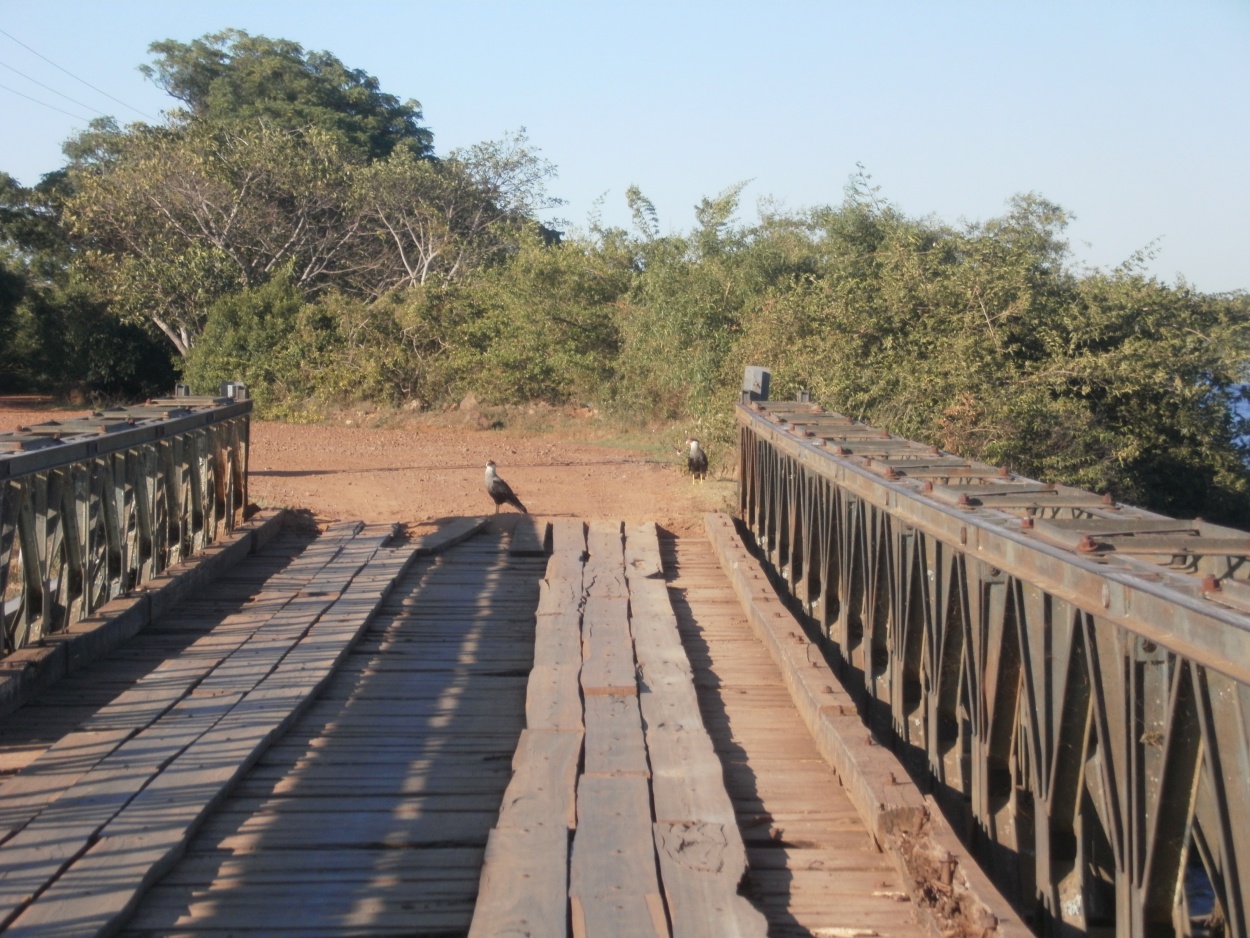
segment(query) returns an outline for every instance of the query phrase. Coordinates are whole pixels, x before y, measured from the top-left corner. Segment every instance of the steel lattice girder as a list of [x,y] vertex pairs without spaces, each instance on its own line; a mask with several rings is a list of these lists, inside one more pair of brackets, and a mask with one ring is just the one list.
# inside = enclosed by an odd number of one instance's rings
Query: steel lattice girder
[[242,521],[247,499],[247,469],[251,400],[181,397],[64,422],[51,422],[0,435],[0,619],[3,625],[3,653],[11,652],[90,615],[111,598],[122,595],[212,542]]
[[1115,922],[1118,935],[1184,932],[1176,897],[1191,852],[1201,858],[1231,934],[1246,934],[1250,833],[1250,604],[1245,582],[1250,535],[1200,522],[1183,522],[1131,508],[1085,491],[1035,482],[898,438],[807,404],[758,403],[740,407],[740,515],[793,596],[830,640],[830,649],[849,684],[930,780],[938,800],[967,819],[976,846],[1005,889],[1051,933]]

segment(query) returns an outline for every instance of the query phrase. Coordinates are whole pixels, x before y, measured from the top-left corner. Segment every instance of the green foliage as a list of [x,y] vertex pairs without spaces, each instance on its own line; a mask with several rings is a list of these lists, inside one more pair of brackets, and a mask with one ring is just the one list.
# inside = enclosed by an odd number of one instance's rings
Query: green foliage
[[222,298],[209,308],[202,339],[185,357],[184,378],[195,393],[215,393],[222,381],[240,380],[247,384],[259,408],[264,408],[300,389],[291,379],[300,373],[299,349],[290,341],[303,305],[303,297],[293,284],[288,270],[265,283]]
[[473,390],[485,399],[500,402],[539,400],[554,402],[595,400],[611,380],[620,343],[613,306],[631,285],[633,274],[628,256],[591,250],[587,244],[575,242],[549,246],[532,231],[508,264],[491,268],[472,283],[472,310],[461,331],[462,341],[451,359],[457,364],[458,386]]
[[228,29],[185,43],[169,40],[153,43],[148,50],[157,56],[155,62],[140,69],[148,78],[187,107],[187,119],[220,124],[263,125],[291,132],[304,132],[313,127],[332,135],[364,159],[382,158],[399,148],[419,157],[432,154],[432,134],[419,124],[423,116],[418,101],[403,101],[380,90],[377,79],[358,69],[350,69],[328,52],[307,52],[295,42],[250,35],[243,30]]
[[73,277],[69,270],[70,250],[61,224],[57,198],[64,181],[60,174],[52,174],[34,189],[24,189],[9,177],[0,173],[0,391],[34,390],[78,393],[99,401],[138,398],[171,391],[176,375],[167,351],[142,329],[120,322]]

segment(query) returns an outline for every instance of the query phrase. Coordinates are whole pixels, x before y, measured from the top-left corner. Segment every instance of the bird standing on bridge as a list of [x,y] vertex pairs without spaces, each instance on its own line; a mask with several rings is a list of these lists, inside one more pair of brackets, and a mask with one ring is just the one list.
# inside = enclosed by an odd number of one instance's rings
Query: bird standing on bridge
[[485,490],[495,503],[495,512],[497,515],[501,504],[510,504],[524,514],[528,511],[505,480],[497,475],[495,462],[491,460],[486,463],[484,482]]
[[687,463],[688,469],[695,481],[705,481],[708,468],[708,461],[706,452],[701,448],[699,440],[694,438],[689,438],[685,441],[689,449],[687,456]]

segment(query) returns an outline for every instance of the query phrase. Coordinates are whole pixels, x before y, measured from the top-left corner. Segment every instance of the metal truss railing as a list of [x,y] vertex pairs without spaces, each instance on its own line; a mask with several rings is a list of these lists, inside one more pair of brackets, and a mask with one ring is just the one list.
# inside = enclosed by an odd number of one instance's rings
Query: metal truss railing
[[740,405],[740,516],[783,588],[825,638],[827,651],[875,728],[886,731],[918,780],[929,788],[987,869],[1041,934],[1145,936],[1201,933],[1247,935],[1250,868],[1250,534],[1196,521],[1178,521],[1065,486],[1043,484],[882,432],[811,404],[757,401]]
[[0,615],[4,655],[90,616],[111,598],[124,594],[207,546],[241,522],[247,501],[247,466],[251,404],[242,385],[226,385],[220,398],[173,397],[62,422],[43,423],[0,435]]

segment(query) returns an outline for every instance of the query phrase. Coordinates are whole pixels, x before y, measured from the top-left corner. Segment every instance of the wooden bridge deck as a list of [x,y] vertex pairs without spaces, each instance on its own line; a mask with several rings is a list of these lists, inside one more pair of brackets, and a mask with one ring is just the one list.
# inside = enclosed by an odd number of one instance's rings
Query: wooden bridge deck
[[508,519],[478,529],[463,523],[421,543],[392,544],[389,530],[338,526],[312,541],[290,530],[101,660],[64,679],[0,724],[0,921],[5,935],[243,935],[730,935],[903,936],[922,932],[899,874],[873,841],[809,734],[706,540],[657,536],[653,527],[555,521],[551,557],[538,553],[535,532]]

